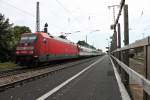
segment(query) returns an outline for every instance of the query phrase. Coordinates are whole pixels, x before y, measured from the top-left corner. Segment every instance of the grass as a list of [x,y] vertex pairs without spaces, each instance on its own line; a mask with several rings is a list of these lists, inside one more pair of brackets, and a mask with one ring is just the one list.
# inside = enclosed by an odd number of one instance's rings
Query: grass
[[17,66],[18,65],[12,62],[3,62],[5,63],[0,63],[0,71],[8,70],[15,69]]

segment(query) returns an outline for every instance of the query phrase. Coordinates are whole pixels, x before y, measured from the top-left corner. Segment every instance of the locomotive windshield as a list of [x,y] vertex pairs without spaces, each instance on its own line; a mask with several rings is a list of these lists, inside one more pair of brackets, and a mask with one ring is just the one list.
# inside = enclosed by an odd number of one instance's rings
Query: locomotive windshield
[[21,43],[28,42],[34,42],[36,40],[37,36],[34,34],[23,34],[21,37],[21,42],[20,40]]

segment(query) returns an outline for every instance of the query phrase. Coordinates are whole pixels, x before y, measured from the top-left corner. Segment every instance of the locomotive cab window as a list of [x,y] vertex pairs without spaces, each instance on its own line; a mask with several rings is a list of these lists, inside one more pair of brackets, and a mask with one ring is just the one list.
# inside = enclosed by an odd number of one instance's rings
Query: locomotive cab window
[[31,42],[29,43],[36,41],[37,37],[35,34],[25,34],[21,36],[21,41],[19,41],[23,43],[26,42]]

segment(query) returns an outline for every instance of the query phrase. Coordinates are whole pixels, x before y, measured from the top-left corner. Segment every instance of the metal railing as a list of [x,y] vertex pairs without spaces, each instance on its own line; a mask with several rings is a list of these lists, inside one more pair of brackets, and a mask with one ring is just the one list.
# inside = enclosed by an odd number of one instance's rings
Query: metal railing
[[120,51],[127,50],[127,49],[131,49],[139,47],[146,46],[150,44],[150,37],[147,37],[141,40],[138,40],[131,44],[125,46],[121,48],[119,48],[113,51],[113,53]]
[[[117,49],[112,52],[111,51],[111,56],[113,59],[113,60],[117,66],[118,72],[119,72],[122,79],[122,81],[126,87],[129,92],[132,99],[137,100],[133,97],[131,96],[133,95],[130,91],[129,84],[130,86],[130,80],[134,80],[136,83],[137,84],[142,87],[143,91],[143,99],[138,99],[141,100],[150,100],[150,37],[149,37],[136,41],[133,43]],[[134,64],[135,58],[138,59],[137,62],[140,63],[139,60],[141,60],[143,64],[144,65],[136,66]],[[140,68],[138,67],[142,68],[142,74],[137,71],[136,69]],[[133,61],[134,68],[130,68],[132,67],[130,63],[132,63],[129,61]],[[138,56],[137,55],[139,54],[142,54]],[[140,53],[139,52],[140,50]]]
[[110,56],[116,61],[117,61],[118,64],[129,74],[132,78],[136,80],[136,82],[137,82],[141,85],[142,85],[145,91],[150,95],[150,81],[135,71],[130,68],[122,62],[115,57],[114,56]]

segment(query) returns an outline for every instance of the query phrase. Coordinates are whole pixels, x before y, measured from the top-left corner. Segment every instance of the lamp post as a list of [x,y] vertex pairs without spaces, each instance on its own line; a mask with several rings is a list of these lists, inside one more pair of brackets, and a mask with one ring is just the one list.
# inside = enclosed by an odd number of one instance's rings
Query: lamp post
[[110,47],[109,43],[110,43],[109,39],[106,39],[108,44],[108,49],[107,47],[108,51],[108,55],[110,55]]
[[[88,35],[91,33],[101,31],[98,29],[94,29],[96,30],[91,30],[87,33],[89,34],[86,34],[85,41],[87,44],[88,40]],[[80,33],[82,31],[77,30],[79,31],[66,32],[63,33],[67,36],[68,35],[70,35],[76,33]],[[94,42],[93,40],[93,44],[94,46]]]
[[88,40],[88,39],[87,35],[91,33],[101,31],[97,29],[98,30],[92,30],[87,34],[86,35],[86,44]]

